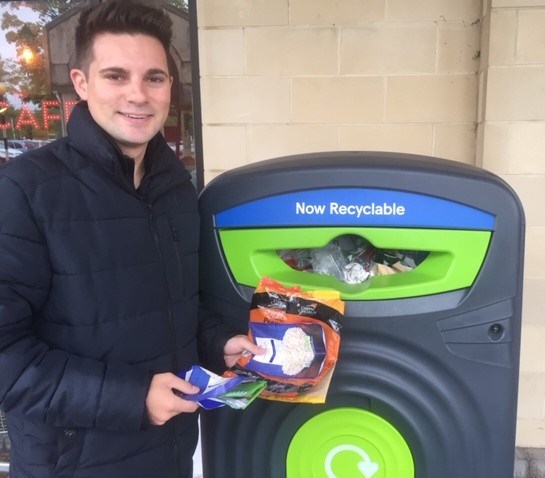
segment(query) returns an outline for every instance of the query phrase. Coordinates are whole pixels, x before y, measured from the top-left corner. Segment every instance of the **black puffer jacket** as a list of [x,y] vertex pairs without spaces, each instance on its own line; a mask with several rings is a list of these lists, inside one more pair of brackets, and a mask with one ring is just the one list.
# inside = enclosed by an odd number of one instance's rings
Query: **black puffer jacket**
[[[148,170],[137,193],[124,166],[132,164],[92,119],[84,102],[75,108],[68,125],[68,137],[3,165],[0,172],[0,403],[6,414],[13,447],[11,478],[152,478],[191,477],[191,457],[197,438],[197,414],[183,414],[159,428],[146,423],[145,399],[153,372],[180,372],[197,362],[198,263],[197,258],[199,224],[196,195],[188,174],[159,134],[149,143],[146,158]],[[205,344],[222,335],[208,323],[200,336]]]

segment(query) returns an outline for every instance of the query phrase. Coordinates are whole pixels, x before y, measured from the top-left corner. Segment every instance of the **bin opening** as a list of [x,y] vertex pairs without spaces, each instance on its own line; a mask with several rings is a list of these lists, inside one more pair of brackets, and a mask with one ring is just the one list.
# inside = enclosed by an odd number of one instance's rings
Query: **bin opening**
[[370,281],[373,277],[387,275],[411,272],[429,256],[429,251],[383,249],[376,247],[368,240],[360,236],[352,234],[344,234],[333,239],[325,247],[315,248],[280,249],[276,251],[280,258],[292,269],[317,274],[331,276],[344,283],[351,284],[360,284]]
[[[342,300],[375,300],[405,298],[441,293],[471,287],[486,256],[492,232],[488,231],[409,228],[349,227],[288,227],[290,228],[218,229],[218,236],[226,262],[236,283],[255,288],[262,277],[267,276],[286,285],[298,285],[308,290],[333,289],[340,291]],[[340,238],[346,241],[346,236],[355,236],[366,240],[381,253],[399,253],[406,258],[412,258],[416,266],[410,272],[375,276],[370,280],[355,284],[347,283],[331,275],[311,273],[291,267],[281,256],[282,251],[298,251],[326,248],[329,243]],[[299,268],[305,262],[299,262]]]

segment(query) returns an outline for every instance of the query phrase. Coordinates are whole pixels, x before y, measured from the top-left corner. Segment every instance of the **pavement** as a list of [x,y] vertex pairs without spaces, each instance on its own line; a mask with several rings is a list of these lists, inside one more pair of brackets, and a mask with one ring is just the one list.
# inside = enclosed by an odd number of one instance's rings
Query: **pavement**
[[517,448],[516,450],[515,467],[514,478],[545,478],[545,449],[541,448]]

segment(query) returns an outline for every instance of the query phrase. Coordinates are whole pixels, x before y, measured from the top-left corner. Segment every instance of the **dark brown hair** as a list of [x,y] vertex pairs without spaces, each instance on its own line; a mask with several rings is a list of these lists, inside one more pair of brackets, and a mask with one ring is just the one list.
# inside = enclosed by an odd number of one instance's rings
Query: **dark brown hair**
[[76,58],[76,67],[86,71],[93,58],[93,45],[96,36],[102,33],[126,34],[144,34],[155,38],[161,42],[168,58],[169,49],[172,37],[172,22],[168,15],[162,10],[135,0],[106,0],[105,2],[95,6],[89,7],[82,12],[75,34]]

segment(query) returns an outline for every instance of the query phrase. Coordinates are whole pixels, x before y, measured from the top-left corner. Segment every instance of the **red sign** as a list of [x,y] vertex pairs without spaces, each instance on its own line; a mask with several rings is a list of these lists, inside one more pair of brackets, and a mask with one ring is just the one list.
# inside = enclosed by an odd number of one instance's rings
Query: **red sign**
[[[36,112],[34,112],[26,105],[23,106],[17,119],[15,127],[19,130],[26,126],[31,126],[36,129],[42,129],[48,130],[51,126],[52,122],[57,121],[61,121],[61,114],[64,114],[64,120],[68,121],[70,115],[73,108],[79,101],[65,101],[62,109],[60,101],[54,100],[44,100],[42,103],[42,117],[43,129],[40,125],[36,117]],[[12,126],[7,123],[0,123],[0,130],[6,130]],[[4,101],[0,101],[0,109],[10,107],[10,105]],[[52,110],[57,110],[57,112],[52,112]]]

